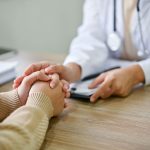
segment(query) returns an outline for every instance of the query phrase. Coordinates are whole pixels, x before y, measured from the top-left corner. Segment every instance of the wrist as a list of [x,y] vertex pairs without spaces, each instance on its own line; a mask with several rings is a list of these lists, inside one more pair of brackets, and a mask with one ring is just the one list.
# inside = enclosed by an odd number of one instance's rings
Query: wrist
[[81,68],[78,64],[74,63],[70,63],[65,65],[66,71],[66,72],[69,76],[68,77],[68,81],[70,82],[74,82],[78,80],[80,80],[81,76]]
[[130,68],[129,73],[131,70],[134,82],[134,85],[141,83],[144,83],[145,82],[145,78],[144,73],[141,67],[139,66],[141,65],[135,64],[136,65],[132,65]]

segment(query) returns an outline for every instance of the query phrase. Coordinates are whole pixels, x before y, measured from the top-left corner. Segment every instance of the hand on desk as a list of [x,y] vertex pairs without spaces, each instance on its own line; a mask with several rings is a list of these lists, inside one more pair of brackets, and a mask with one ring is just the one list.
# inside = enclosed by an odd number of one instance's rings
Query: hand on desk
[[98,87],[98,89],[95,94],[92,95],[90,100],[92,101],[90,102],[95,102],[99,97],[104,98],[104,99],[109,97],[112,95],[114,95],[124,97],[128,96],[131,91],[135,85],[139,83],[144,82],[144,74],[140,66],[138,65],[133,65],[126,68],[117,69],[110,71],[109,71],[98,76],[88,87],[92,89]]
[[25,76],[19,77],[20,83],[20,85],[18,85],[18,89],[14,84],[15,89],[16,87],[17,89],[20,100],[23,106],[24,104],[25,106],[29,93],[39,92],[43,93],[49,97],[52,103],[54,110],[53,115],[56,116],[61,113],[64,108],[65,106],[66,108],[65,102],[64,100],[65,96],[69,96],[69,92],[65,92],[64,89],[66,85],[67,83],[66,81],[57,79],[57,85],[52,89],[50,86],[50,84],[54,77],[55,79],[57,78],[56,74],[50,76],[45,74],[44,70],[40,70],[40,71],[33,72],[33,73],[27,76]]
[[18,94],[22,105],[24,105],[26,103],[29,93],[30,90],[32,85],[33,84],[38,80],[45,81],[49,81],[50,79],[50,77],[46,75],[45,74],[43,71],[39,71],[35,72],[29,76],[25,77],[22,79],[22,83],[17,87],[14,86],[14,88],[17,88]]
[[32,85],[31,89],[29,94],[30,94],[34,93],[39,92],[43,93],[49,97],[52,103],[54,109],[53,116],[57,116],[58,115],[63,111],[65,104],[64,97],[65,99],[65,94],[62,89],[63,85],[63,84],[60,80],[59,82],[57,86],[58,87],[53,88],[55,89],[50,88],[49,84],[48,82],[38,81]]

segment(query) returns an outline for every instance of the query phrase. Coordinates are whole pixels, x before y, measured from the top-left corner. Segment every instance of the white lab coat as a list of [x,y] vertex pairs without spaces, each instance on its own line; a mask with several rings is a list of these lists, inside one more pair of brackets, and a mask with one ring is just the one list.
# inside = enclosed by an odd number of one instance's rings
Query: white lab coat
[[[70,52],[66,59],[64,63],[65,64],[72,62],[79,64],[82,68],[82,78],[90,74],[99,72],[106,67],[120,64],[119,65],[123,67],[129,65],[133,63],[138,63],[142,68],[145,75],[145,80],[146,84],[150,84],[150,57],[145,56],[141,59],[135,53],[133,60],[121,60],[121,53],[125,50],[122,48],[116,53],[112,52],[108,47],[107,42],[106,43],[108,37],[113,31],[113,0],[85,0],[84,10],[83,25],[79,28],[77,37],[73,41],[70,48]],[[140,14],[142,18],[141,20],[142,26],[142,30],[144,43],[147,49],[150,50],[150,26],[149,28],[150,22],[150,0],[141,0],[140,7],[141,9]],[[138,18],[137,17],[137,12],[136,8],[134,14],[132,17],[132,21],[130,30],[132,34],[132,41],[137,51],[142,48],[141,35],[140,35]],[[123,0],[117,0],[117,31],[121,36],[123,43],[124,33],[124,23],[122,7]]]

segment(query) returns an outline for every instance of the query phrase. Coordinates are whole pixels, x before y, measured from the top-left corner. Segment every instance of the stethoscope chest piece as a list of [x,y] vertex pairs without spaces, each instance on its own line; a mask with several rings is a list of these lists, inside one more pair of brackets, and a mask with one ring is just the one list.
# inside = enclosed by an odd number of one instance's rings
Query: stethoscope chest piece
[[110,49],[115,52],[118,51],[121,46],[121,39],[117,33],[118,32],[114,32],[110,34],[107,39],[107,44]]
[[141,57],[150,56],[150,52],[146,49],[147,50],[142,51],[144,50],[139,50],[137,53],[138,56]]

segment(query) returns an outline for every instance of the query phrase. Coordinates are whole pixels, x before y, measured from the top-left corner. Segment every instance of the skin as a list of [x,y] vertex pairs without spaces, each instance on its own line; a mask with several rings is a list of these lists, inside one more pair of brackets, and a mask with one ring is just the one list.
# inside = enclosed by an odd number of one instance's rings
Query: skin
[[[91,89],[98,87],[98,90],[91,96],[90,100],[91,102],[95,102],[98,98],[107,98],[113,95],[124,97],[130,94],[134,86],[140,83],[143,83],[145,79],[143,71],[141,67],[137,64],[124,68],[122,68],[110,71],[102,74],[97,77],[89,86],[90,90]],[[77,64],[73,63],[70,63],[65,66],[63,65],[43,65],[43,64],[40,66],[47,66],[41,69],[44,69],[46,74],[54,74],[54,73],[58,74],[61,79],[63,79],[62,78],[71,83],[72,82],[76,82],[74,81],[80,80],[82,71],[81,67]],[[41,64],[40,62],[33,66],[34,65],[29,66],[26,71],[32,73],[33,73],[35,67],[39,69],[39,64]],[[55,82],[56,84],[58,83],[56,82]]]
[[64,100],[66,94],[63,89],[65,83],[66,82],[62,80],[60,81],[59,79],[59,82],[56,87],[52,89],[50,86],[49,82],[51,82],[51,76],[46,75],[45,72],[44,73],[42,69],[41,71],[37,71],[28,76],[23,78],[21,83],[17,89],[18,95],[22,105],[25,105],[28,98],[28,95],[34,93],[34,92],[38,92],[43,93],[49,97],[52,103],[54,109],[53,116],[56,116],[60,114],[64,109],[65,107],[65,110],[69,109],[69,103],[66,103]]
[[35,82],[40,80],[44,81],[48,81],[46,82],[50,81],[51,77],[48,76],[44,74],[42,70],[40,71],[34,72],[34,73],[27,77],[23,78],[21,83],[18,87],[17,89],[16,87],[20,100],[22,105],[25,105],[29,94],[29,92],[32,86]]
[[48,82],[39,81],[35,82],[32,86],[29,94],[31,94],[37,92],[41,92],[48,96],[50,99],[52,103],[54,109],[53,116],[57,116],[63,111],[65,103],[64,98],[65,98],[65,94],[62,89],[63,85],[62,82],[59,81],[58,85],[54,89],[50,88],[50,86]]
[[[140,83],[144,82],[145,79],[143,71],[141,67],[137,64],[136,65],[132,65],[128,67],[114,70],[104,73],[98,76],[89,86],[90,89],[94,89],[94,88],[98,87],[98,90],[91,96],[90,101],[95,103],[98,98],[102,98],[105,99],[113,95],[124,97],[129,95],[134,86]],[[81,72],[78,66],[78,65],[73,64],[69,64],[66,66],[60,65],[56,66],[58,65],[51,66],[45,69],[46,72],[49,73],[58,73],[66,80],[70,82],[74,82],[74,81],[78,80],[81,75]],[[74,74],[73,75],[73,76],[70,75]]]
[[112,95],[120,96],[121,97],[125,97],[129,95],[132,90],[134,86],[140,83],[144,82],[144,74],[140,66],[138,65],[132,65],[132,66],[125,68],[118,69],[107,72],[100,75],[88,86],[92,89],[98,87],[98,89],[91,97],[91,102],[94,102],[100,97],[104,99],[105,99],[111,96]]
[[[24,77],[22,80],[22,81],[18,87],[16,88],[20,99],[22,105],[25,105],[29,94],[30,90],[32,86],[35,82],[40,81],[47,82],[49,84],[51,82],[52,78],[52,76],[50,76],[46,75],[44,71],[42,69],[41,71],[37,71],[28,76]],[[61,81],[61,85],[62,83],[64,93],[66,97],[69,97],[70,95],[71,94],[67,91],[68,92],[64,91],[65,84],[66,86],[66,81],[62,80]],[[59,82],[60,84],[60,79]]]
[[[28,80],[29,76],[36,72],[38,73],[42,72],[43,76],[42,77],[40,76],[36,77],[38,78],[32,78],[35,80],[45,81],[45,78],[43,77],[45,74],[46,77],[46,74],[44,70],[46,68],[50,66],[49,62],[44,61],[42,62],[36,63],[31,65],[28,67],[27,68],[24,72],[25,73],[21,76],[20,76],[14,80],[13,87],[14,89],[18,88],[25,78],[25,80]],[[55,88],[58,84],[60,79],[58,74],[54,73],[52,74],[47,74],[49,80],[51,80],[50,85],[51,88]],[[66,81],[62,79],[61,81],[63,84],[63,89],[65,93],[65,96],[66,98],[70,96],[69,87],[69,83]],[[33,80],[32,84],[34,82]]]

